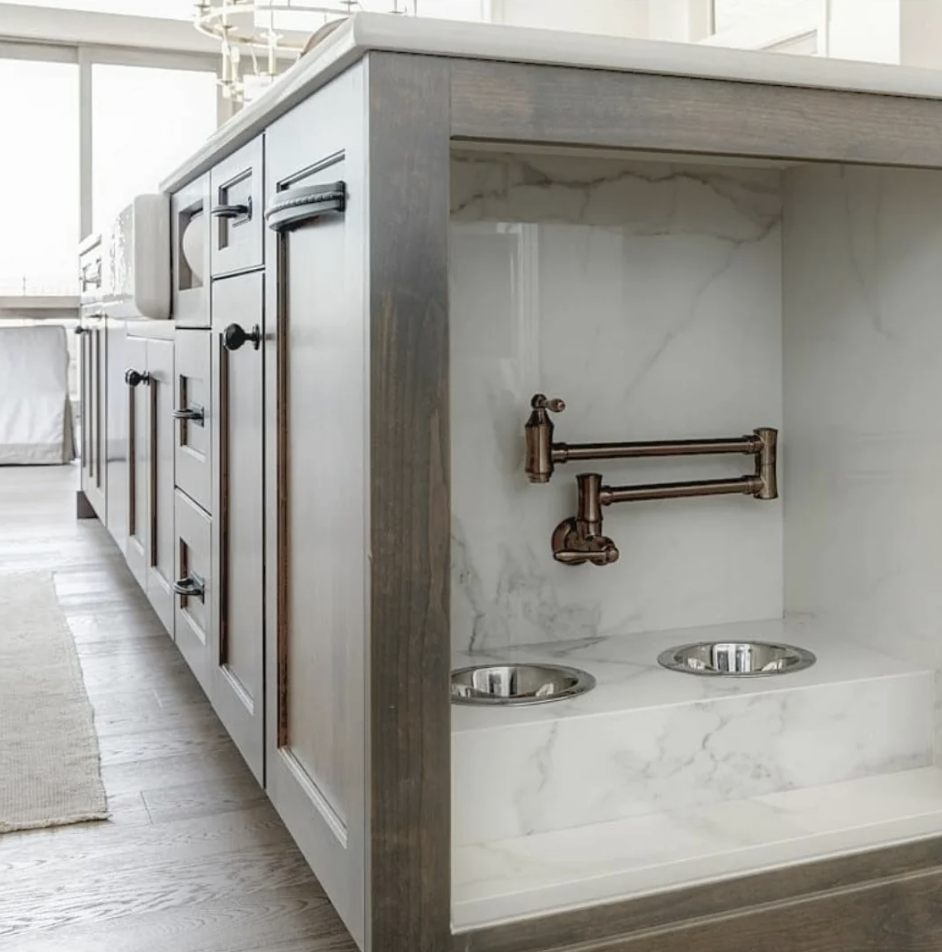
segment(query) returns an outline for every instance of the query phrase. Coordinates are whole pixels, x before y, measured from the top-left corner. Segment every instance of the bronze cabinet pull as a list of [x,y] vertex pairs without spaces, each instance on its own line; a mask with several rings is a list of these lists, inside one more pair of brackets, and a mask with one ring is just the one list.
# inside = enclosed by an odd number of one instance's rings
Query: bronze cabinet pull
[[329,213],[344,213],[346,204],[346,191],[345,182],[338,181],[328,184],[298,187],[278,193],[270,200],[265,215],[268,226],[276,231],[286,230],[303,222],[319,218]]
[[205,581],[194,573],[190,573],[189,575],[172,583],[172,589],[175,594],[185,597],[197,597],[202,603],[205,598]]
[[210,213],[213,217],[227,219],[243,218],[248,219],[252,219],[252,201],[250,196],[244,204],[237,204],[229,205],[223,204],[217,205],[212,208]]
[[190,422],[200,426],[204,426],[204,410],[200,407],[184,408],[174,409],[172,412],[172,419]]
[[91,286],[97,287],[101,284],[102,268],[102,264],[100,258],[91,264],[88,264],[81,268],[80,275],[81,291],[85,291]]
[[128,369],[125,373],[125,381],[128,386],[135,387],[139,386],[141,383],[148,384],[151,382],[151,375],[146,371],[141,372],[134,369]]
[[258,324],[254,325],[249,333],[239,324],[234,323],[227,326],[222,332],[221,336],[223,346],[230,351],[238,350],[247,342],[251,342],[255,350],[260,349],[261,339],[261,330]]
[[90,329],[86,327],[80,326],[76,326],[74,329],[74,334],[80,336],[89,333]]

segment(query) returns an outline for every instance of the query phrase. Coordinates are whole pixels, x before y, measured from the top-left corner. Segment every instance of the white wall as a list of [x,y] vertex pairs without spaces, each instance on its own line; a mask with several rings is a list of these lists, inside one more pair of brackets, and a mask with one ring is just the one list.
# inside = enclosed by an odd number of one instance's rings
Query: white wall
[[649,0],[491,0],[491,10],[492,22],[504,24],[620,36],[645,37],[648,33],[648,10]]
[[942,0],[900,0],[900,64],[936,68],[942,68]]
[[[828,52],[830,57],[846,59],[888,63],[900,63],[900,0],[830,0],[828,16]],[[921,0],[924,5],[931,4],[937,0]]]
[[697,42],[708,37],[710,30],[710,0],[649,0],[648,13],[648,39],[682,42]]

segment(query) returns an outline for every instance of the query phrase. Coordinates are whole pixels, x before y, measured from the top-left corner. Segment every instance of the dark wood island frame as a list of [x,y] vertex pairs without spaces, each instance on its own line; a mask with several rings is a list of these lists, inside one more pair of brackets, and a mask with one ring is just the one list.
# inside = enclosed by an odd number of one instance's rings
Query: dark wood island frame
[[942,169],[942,102],[924,98],[650,74],[375,52],[369,54],[370,116],[371,248],[372,644],[372,701],[372,890],[376,952],[537,952],[542,949],[605,952],[760,952],[864,952],[942,949],[942,837],[784,868],[454,935],[449,928],[450,890],[449,543],[450,539],[448,290],[449,158],[451,147],[463,140],[524,148],[528,145],[617,149],[801,161]]

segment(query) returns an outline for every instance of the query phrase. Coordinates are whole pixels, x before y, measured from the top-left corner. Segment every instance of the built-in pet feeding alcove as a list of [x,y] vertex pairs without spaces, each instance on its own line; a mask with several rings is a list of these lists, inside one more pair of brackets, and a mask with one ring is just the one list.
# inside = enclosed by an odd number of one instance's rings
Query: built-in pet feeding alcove
[[[598,684],[591,692],[548,705],[458,705],[452,708],[454,924],[463,929],[776,866],[942,830],[942,776],[934,757],[934,679],[942,663],[915,591],[931,591],[942,552],[925,522],[937,506],[927,481],[942,453],[942,439],[911,440],[942,397],[942,378],[927,365],[942,343],[931,303],[942,289],[935,261],[942,250],[942,172],[527,148],[454,148],[451,169],[452,630],[455,667],[566,665],[586,671]],[[552,416],[565,410],[565,442],[554,435]]]

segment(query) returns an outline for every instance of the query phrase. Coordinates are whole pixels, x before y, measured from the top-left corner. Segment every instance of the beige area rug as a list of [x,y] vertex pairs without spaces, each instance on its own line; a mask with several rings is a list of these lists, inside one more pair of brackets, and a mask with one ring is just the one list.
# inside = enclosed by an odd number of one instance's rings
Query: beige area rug
[[0,833],[69,824],[108,817],[106,797],[100,773],[98,740],[75,646],[65,618],[58,605],[52,576],[45,573],[0,574]]

